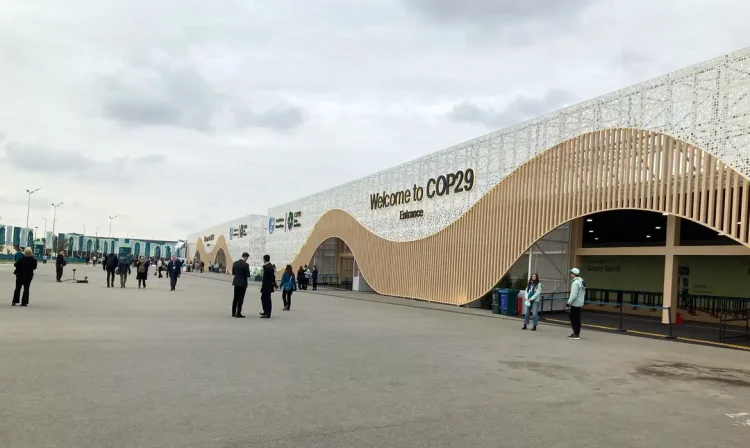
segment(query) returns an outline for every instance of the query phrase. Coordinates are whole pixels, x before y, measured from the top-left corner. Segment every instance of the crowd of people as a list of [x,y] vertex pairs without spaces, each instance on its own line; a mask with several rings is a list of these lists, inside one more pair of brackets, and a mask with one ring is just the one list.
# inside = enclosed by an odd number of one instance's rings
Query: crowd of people
[[[115,277],[119,275],[120,287],[125,289],[128,277],[132,272],[131,267],[135,270],[139,289],[146,288],[150,267],[155,264],[154,276],[162,277],[165,270],[170,282],[170,290],[174,292],[184,264],[174,254],[166,264],[164,258],[154,259],[150,257],[141,256],[131,261],[129,257],[121,260],[112,252],[100,258],[93,256],[91,260],[94,266],[99,262],[106,273],[107,288],[114,288]],[[278,289],[282,289],[283,311],[290,311],[292,294],[299,289],[306,290],[311,281],[313,291],[317,290],[318,270],[316,265],[309,269],[307,265],[301,266],[295,274],[291,265],[286,266],[279,285],[276,280],[276,266],[271,263],[269,255],[264,255],[263,260],[261,287],[261,318],[271,318],[272,306],[271,294]],[[11,306],[27,306],[29,302],[29,289],[38,265],[31,248],[26,248],[23,252],[19,250],[14,257],[16,283]],[[573,333],[568,337],[572,339],[580,339],[581,322],[581,310],[585,301],[585,285],[578,268],[572,268],[569,272],[571,283],[570,295],[567,302]],[[249,255],[246,251],[232,266],[234,294],[232,305],[232,317],[243,318],[242,309],[251,274],[250,266],[247,262]],[[522,330],[527,330],[531,318],[533,331],[537,330],[539,305],[542,291],[542,285],[536,272],[530,276],[526,289],[520,295],[526,308]],[[66,265],[65,251],[60,251],[56,260],[56,282],[60,282]],[[199,269],[202,273],[204,262],[197,261],[193,264],[189,263],[186,269]]]

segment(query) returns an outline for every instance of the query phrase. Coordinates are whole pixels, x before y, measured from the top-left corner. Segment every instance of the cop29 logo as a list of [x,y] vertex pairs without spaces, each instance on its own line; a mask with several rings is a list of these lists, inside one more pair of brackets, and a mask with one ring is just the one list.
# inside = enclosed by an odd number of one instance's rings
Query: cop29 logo
[[280,229],[284,231],[289,231],[302,226],[299,220],[301,216],[301,211],[296,212],[289,212],[285,214],[281,218],[269,217],[268,226],[269,234],[273,233],[275,229]]
[[289,212],[287,216],[287,221],[286,223],[287,227],[287,231],[291,230],[293,228],[294,224],[294,214],[293,212]]

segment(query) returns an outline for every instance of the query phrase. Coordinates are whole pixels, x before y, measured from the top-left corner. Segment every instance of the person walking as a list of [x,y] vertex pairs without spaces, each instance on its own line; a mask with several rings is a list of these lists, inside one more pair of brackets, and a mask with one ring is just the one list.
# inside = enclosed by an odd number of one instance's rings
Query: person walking
[[172,255],[171,260],[167,266],[167,273],[169,277],[170,281],[170,290],[173,291],[175,290],[177,281],[181,274],[181,269],[182,265],[180,260],[174,255]]
[[574,267],[570,271],[570,276],[572,280],[570,296],[567,305],[569,306],[570,320],[573,332],[568,338],[576,340],[580,340],[581,320],[581,308],[583,307],[585,300],[585,284],[583,280],[580,276],[580,270]]
[[312,283],[312,290],[315,291],[317,290],[318,278],[318,269],[316,265],[314,265],[313,268],[311,275]]
[[115,272],[119,264],[119,260],[117,256],[113,251],[108,255],[106,256],[102,263],[103,268],[106,272],[107,276],[107,288],[114,287],[115,276]]
[[261,300],[263,312],[259,314],[261,318],[270,318],[272,311],[272,304],[271,295],[277,286],[275,278],[275,271],[274,267],[270,262],[270,256],[266,254],[263,258],[264,261],[263,270],[261,292]]
[[148,260],[146,260],[145,256],[140,256],[139,260],[136,263],[136,278],[138,281],[138,288],[140,289],[141,287],[146,288],[146,281],[148,278],[148,271],[150,264]]
[[234,262],[232,268],[232,274],[234,277],[232,284],[234,287],[234,295],[232,305],[232,317],[239,318],[244,318],[245,316],[241,313],[248,284],[248,279],[250,276],[250,268],[247,262],[250,253],[244,252],[239,260]]
[[[20,299],[20,306],[27,307],[29,300],[29,290],[32,279],[33,281],[34,272],[37,268],[37,260],[33,257],[33,253],[31,248],[27,246],[22,257],[13,264],[15,268],[14,273],[16,277],[16,284],[12,301],[12,306],[16,306],[19,302],[19,297]],[[23,292],[22,299],[20,296],[21,288],[23,286]]]
[[542,290],[542,284],[541,284],[537,273],[533,273],[528,283],[525,293],[525,306],[526,308],[524,320],[524,324],[521,330],[526,330],[529,323],[530,314],[533,314],[533,324],[532,331],[536,331],[538,323],[538,314],[539,302]]
[[117,268],[118,273],[119,271],[120,282],[121,288],[125,288],[128,276],[131,272],[130,264],[127,259],[128,258],[124,258],[119,261]]
[[23,253],[19,247],[14,255],[14,263],[18,261],[24,256],[24,251]]
[[287,265],[284,274],[282,275],[281,282],[280,286],[282,290],[282,297],[284,306],[283,311],[290,311],[292,293],[297,290],[297,287],[295,275],[293,269],[291,265]]
[[158,278],[163,278],[162,273],[165,267],[164,260],[163,258],[160,258],[157,263]]
[[63,271],[64,265],[65,267],[67,263],[65,260],[65,251],[60,251],[57,257],[56,262],[56,282],[62,282]]

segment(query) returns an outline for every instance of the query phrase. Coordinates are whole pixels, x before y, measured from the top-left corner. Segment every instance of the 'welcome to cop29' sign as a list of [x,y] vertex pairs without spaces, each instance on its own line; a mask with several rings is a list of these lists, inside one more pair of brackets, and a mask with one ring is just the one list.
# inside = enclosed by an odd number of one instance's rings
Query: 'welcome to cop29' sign
[[[475,183],[475,171],[471,168],[431,178],[427,181],[425,188],[414,183],[413,188],[400,191],[388,193],[384,191],[381,193],[374,193],[370,195],[371,210],[386,208],[397,205],[407,204],[413,201],[423,201],[426,189],[427,198],[431,199],[448,195],[452,193],[456,194],[466,191],[471,191]],[[420,212],[419,217],[423,216]],[[409,218],[414,217],[418,216],[409,216]]]

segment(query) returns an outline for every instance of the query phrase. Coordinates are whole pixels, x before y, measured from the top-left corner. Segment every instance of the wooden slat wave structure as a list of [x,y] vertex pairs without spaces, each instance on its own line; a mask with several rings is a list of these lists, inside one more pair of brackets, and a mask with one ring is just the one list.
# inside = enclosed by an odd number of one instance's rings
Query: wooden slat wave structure
[[557,227],[576,218],[603,211],[621,209],[637,209],[671,214],[694,221],[723,234],[748,247],[748,180],[714,156],[694,146],[664,134],[640,129],[618,128],[591,132],[560,143],[527,162],[501,181],[454,223],[437,233],[417,241],[397,242],[380,238],[359,224],[351,215],[341,210],[332,210],[323,215],[293,261],[292,266],[309,264],[318,246],[330,237],[339,237],[351,248],[360,270],[371,287],[380,294],[460,305],[468,303],[486,294],[532,244]]
[[[208,252],[203,241],[200,237],[194,244],[194,248],[190,249],[189,253],[193,254],[191,260],[195,257],[196,253],[200,259],[208,265],[214,263],[219,250],[223,250],[225,257],[227,266],[230,267],[236,261],[231,258],[231,254],[228,248],[224,235],[220,235],[213,244],[213,249]],[[256,261],[255,264],[260,264],[260,261]]]

